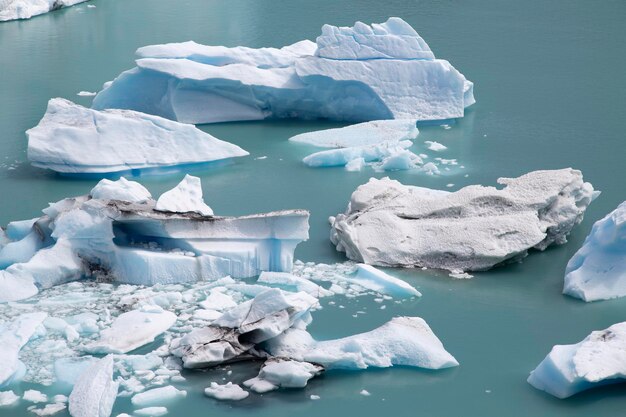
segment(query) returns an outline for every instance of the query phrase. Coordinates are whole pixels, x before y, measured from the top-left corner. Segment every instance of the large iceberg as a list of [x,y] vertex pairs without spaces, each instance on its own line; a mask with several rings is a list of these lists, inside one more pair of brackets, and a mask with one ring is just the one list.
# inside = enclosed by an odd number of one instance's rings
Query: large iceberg
[[581,391],[602,385],[623,382],[626,377],[626,322],[621,322],[601,331],[594,331],[580,343],[571,345],[556,345],[547,356],[529,376],[528,382],[535,387],[559,398],[569,397]]
[[588,301],[603,300],[626,296],[626,202],[622,202],[616,209],[594,224],[593,228],[583,245],[569,261],[566,269],[563,293]]
[[52,11],[87,1],[88,0],[2,0],[0,3],[0,21],[5,21],[21,19],[26,19]]
[[242,120],[259,120],[269,118],[325,118],[350,122],[386,119],[442,120],[463,117],[465,108],[474,103],[473,84],[447,61],[436,58],[426,43],[409,24],[399,18],[390,18],[386,23],[369,26],[358,21],[353,28],[324,26],[317,42],[303,41],[281,49],[269,48],[254,49],[241,47],[231,48],[203,46],[192,42],[148,46],[138,49],[137,67],[123,73],[97,95],[92,103],[95,109],[116,108],[131,109],[189,123],[208,123]]
[[[20,300],[36,294],[39,290],[87,276],[104,276],[121,283],[149,285],[160,283],[191,282],[220,278],[229,275],[238,278],[257,276],[263,271],[287,272],[292,269],[294,251],[297,244],[308,238],[308,212],[300,209],[239,217],[224,217],[199,214],[195,210],[202,199],[197,187],[178,187],[176,207],[167,206],[167,211],[156,210],[158,203],[144,194],[147,190],[126,180],[121,179],[115,182],[104,180],[89,195],[65,199],[52,204],[43,211],[44,215],[33,222],[25,224],[24,231],[9,234],[16,239],[0,249],[0,259],[12,259],[6,253],[15,251],[15,246],[24,241],[19,250],[23,256],[0,272],[0,301]],[[130,201],[116,199],[128,195]],[[183,182],[196,182],[190,177]],[[10,224],[7,230],[17,229]]]
[[506,186],[502,189],[477,185],[465,187],[455,193],[405,185],[389,178],[373,179],[356,189],[345,213],[330,218],[331,228],[331,240],[338,250],[346,252],[348,258],[371,265],[438,268],[454,271],[485,270],[506,261],[518,260],[526,256],[529,249],[543,250],[552,244],[563,244],[572,228],[582,221],[585,210],[597,194],[591,184],[583,182],[581,171],[570,169],[535,171],[516,178],[500,178],[497,182]]
[[173,166],[204,163],[248,155],[246,151],[235,145],[218,139],[198,129],[194,126],[131,110],[118,110],[114,109],[99,111],[83,107],[61,98],[56,98],[49,101],[46,113],[37,126],[27,131],[28,141],[28,159],[35,166],[67,174],[101,174],[127,172],[139,173],[143,171],[158,172]]

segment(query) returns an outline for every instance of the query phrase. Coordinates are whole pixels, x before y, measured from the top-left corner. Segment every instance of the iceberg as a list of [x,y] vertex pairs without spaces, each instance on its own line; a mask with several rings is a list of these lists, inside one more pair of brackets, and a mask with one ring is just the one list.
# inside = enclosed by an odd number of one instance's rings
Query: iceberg
[[245,386],[258,393],[262,393],[281,388],[304,388],[310,379],[320,374],[325,370],[322,366],[310,363],[276,358],[271,358],[264,363],[257,377],[248,380],[244,382]]
[[241,388],[240,386],[231,382],[221,385],[215,382],[211,382],[211,385],[204,390],[205,395],[220,400],[224,400],[237,401],[242,400],[248,397],[249,393]]
[[122,73],[94,97],[93,108],[99,110],[110,108],[131,109],[187,123],[206,123],[273,118],[321,118],[353,122],[389,119],[440,120],[463,117],[465,108],[474,103],[473,84],[447,61],[436,58],[424,40],[401,18],[390,18],[386,23],[369,25],[358,22],[351,28],[325,25],[316,42],[304,41],[279,49],[267,48],[260,49],[212,47],[189,42],[147,46],[137,50],[137,67]]
[[318,147],[327,148],[347,148],[357,146],[375,145],[384,142],[400,142],[407,140],[415,139],[419,132],[416,126],[417,120],[413,119],[407,120],[400,119],[398,120],[378,120],[356,124],[341,128],[328,129],[300,134],[292,137],[289,140],[293,142],[306,144]]
[[486,270],[503,263],[523,259],[530,249],[543,250],[553,244],[564,244],[573,227],[581,222],[586,208],[598,194],[589,183],[584,183],[581,171],[569,169],[535,171],[516,178],[499,178],[498,183],[504,185],[503,189],[475,185],[465,187],[455,192],[449,192],[405,185],[389,178],[373,179],[356,189],[345,213],[330,218],[332,243],[350,259],[371,265],[399,267],[423,267],[449,270],[454,272]]
[[622,202],[616,209],[594,224],[591,232],[587,237],[583,245],[569,261],[566,268],[563,293],[587,301],[604,300],[626,296],[626,202]]
[[555,345],[548,355],[529,376],[528,382],[536,388],[559,398],[566,398],[584,390],[603,385],[623,382],[626,377],[626,322],[621,322],[601,331],[594,331],[580,343],[571,345]]
[[157,201],[155,206],[155,210],[164,212],[183,213],[196,213],[205,216],[213,216],[213,211],[209,206],[204,203],[200,178],[188,175],[186,175],[182,181],[173,189],[162,194]]
[[117,174],[129,172],[134,174],[167,172],[171,167],[184,165],[205,163],[248,155],[246,151],[235,145],[218,139],[198,129],[194,126],[135,111],[110,109],[101,111],[86,108],[61,98],[56,98],[49,101],[46,113],[37,126],[27,131],[28,141],[27,155],[32,165],[65,174]]
[[[204,211],[199,184],[188,177],[182,183],[196,185],[177,189],[179,199],[175,207],[161,199],[161,209],[192,211],[177,212],[156,210],[158,205],[140,185],[125,180],[102,182],[95,187],[92,195],[68,198],[52,204],[43,211],[45,215],[30,224],[30,232],[18,233],[14,230],[8,236],[22,239],[9,242],[2,250],[2,254],[12,245],[25,240],[23,257],[0,272],[0,302],[19,300],[33,296],[41,289],[86,277],[104,277],[122,283],[146,285],[202,281],[221,278],[228,275],[238,278],[256,277],[263,271],[287,272],[291,270],[293,263],[293,253],[297,244],[308,238],[308,211],[293,210],[237,217],[223,217],[196,213]],[[24,222],[19,222],[17,226],[9,223],[8,230],[23,228]],[[95,198],[93,194],[104,198]]]
[[145,306],[137,310],[133,310],[122,314],[116,318],[111,327],[103,329],[100,333],[100,339],[86,346],[86,350],[92,353],[116,353],[120,354],[129,352],[154,341],[156,337],[168,329],[176,322],[177,318],[175,314],[164,310],[158,306]]
[[69,397],[69,412],[72,417],[109,417],[116,399],[119,385],[119,382],[113,380],[113,357],[109,355],[92,364],[92,365],[83,372],[74,386]]
[[1,2],[0,3],[0,21],[6,21],[22,19],[27,19],[39,15],[87,1],[88,0],[6,0]]
[[26,345],[31,338],[42,324],[48,314],[41,312],[34,313],[24,313],[11,322],[0,326],[0,356],[2,359],[2,366],[0,366],[0,386],[4,385],[12,381],[19,372],[21,365],[19,358],[19,353],[23,346]]
[[396,317],[378,328],[371,331],[335,340],[317,341],[304,329],[292,329],[266,343],[266,351],[272,355],[321,365],[326,369],[364,369],[371,367],[409,366],[430,369],[440,369],[458,366],[456,359],[449,353],[424,320],[418,317]]

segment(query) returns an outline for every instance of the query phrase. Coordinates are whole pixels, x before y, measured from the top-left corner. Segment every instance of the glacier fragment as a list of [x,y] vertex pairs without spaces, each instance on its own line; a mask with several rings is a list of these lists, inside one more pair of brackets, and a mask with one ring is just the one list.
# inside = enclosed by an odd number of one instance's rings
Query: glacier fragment
[[303,41],[280,49],[268,48],[254,49],[241,47],[231,48],[205,46],[190,42],[142,47],[138,51],[137,67],[121,74],[95,97],[93,104],[94,109],[125,108],[152,114],[187,123],[208,123],[242,120],[259,120],[269,118],[323,118],[353,122],[388,119],[442,120],[463,117],[465,108],[474,103],[473,84],[447,61],[436,58],[424,40],[402,19],[390,18],[386,23],[369,25],[358,22],[351,28],[324,26],[317,42]]
[[21,19],[27,19],[39,15],[87,1],[88,0],[8,0],[0,3],[0,22]]
[[623,382],[626,377],[626,322],[622,322],[600,331],[594,331],[580,343],[571,345],[556,345],[546,357],[529,376],[528,382],[536,388],[559,398],[566,398],[584,390],[603,385]]
[[566,268],[563,293],[579,298],[585,301],[592,301],[603,300],[626,296],[626,202],[622,202],[616,209],[594,224],[591,232],[586,239],[583,245],[569,261]]
[[218,139],[190,125],[135,111],[114,109],[99,111],[83,107],[64,99],[56,98],[49,101],[46,113],[37,126],[27,131],[28,141],[28,158],[34,166],[68,174],[100,174],[129,172],[137,173],[141,170],[158,173],[160,169],[181,165],[205,163],[248,155],[246,151],[235,145]]
[[449,192],[404,185],[388,178],[374,179],[356,189],[345,213],[330,218],[332,243],[350,259],[371,265],[438,268],[458,272],[463,271],[486,270],[505,261],[520,260],[531,248],[543,250],[552,244],[563,244],[572,228],[582,221],[585,210],[598,193],[594,191],[592,185],[583,181],[581,172],[569,168],[549,171],[535,171],[516,178],[500,178],[498,182],[506,186],[502,189],[473,185],[454,192]]
[[83,372],[74,386],[69,397],[69,412],[72,417],[110,417],[116,398],[119,386],[119,382],[113,380],[113,357],[109,355],[92,364]]

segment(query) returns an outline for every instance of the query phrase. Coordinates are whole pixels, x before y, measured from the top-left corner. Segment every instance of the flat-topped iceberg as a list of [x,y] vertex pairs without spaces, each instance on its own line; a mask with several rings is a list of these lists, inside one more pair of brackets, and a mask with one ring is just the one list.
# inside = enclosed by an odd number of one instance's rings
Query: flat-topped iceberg
[[601,331],[594,331],[580,343],[571,345],[556,345],[547,356],[529,376],[528,382],[535,387],[559,398],[566,398],[584,390],[603,385],[623,382],[626,377],[626,322],[621,322]]
[[0,21],[6,21],[22,19],[27,19],[39,15],[87,1],[88,0],[5,0],[0,3]]
[[242,120],[259,120],[269,118],[323,118],[353,122],[386,119],[442,120],[463,117],[465,108],[474,103],[473,84],[447,61],[436,58],[424,40],[402,19],[390,18],[386,23],[369,26],[358,21],[353,28],[335,27],[326,24],[316,42],[304,41],[280,49],[270,48],[255,49],[239,47],[233,48],[203,46],[192,42],[147,46],[138,50],[137,67],[123,73],[98,93],[93,102],[94,109],[119,108],[136,110],[187,123],[208,123]]
[[594,224],[593,228],[583,245],[569,261],[566,269],[563,292],[568,295],[579,298],[585,301],[596,301],[626,296],[626,202],[622,202],[616,209]]
[[436,268],[457,271],[485,270],[506,261],[518,260],[526,256],[529,249],[543,250],[552,244],[563,244],[573,227],[582,221],[585,210],[597,194],[591,184],[583,182],[581,171],[570,169],[535,171],[516,178],[500,178],[497,182],[506,186],[502,189],[477,185],[465,187],[455,193],[405,185],[388,178],[374,179],[356,189],[345,213],[330,218],[331,228],[331,240],[338,250],[345,252],[348,258],[371,265]]
[[[144,193],[148,191],[123,179],[115,182],[104,180],[92,192],[102,198],[96,198],[92,195],[64,199],[43,210],[44,216],[29,223],[18,222],[16,227],[9,226],[13,240],[0,249],[0,259],[8,260],[6,269],[0,271],[0,301],[20,300],[36,294],[39,290],[87,276],[104,276],[121,283],[148,285],[216,279],[229,275],[239,278],[257,276],[263,271],[285,272],[292,270],[293,252],[298,243],[308,238],[308,211],[294,210],[238,217],[224,217],[199,214],[197,208],[202,199],[197,178],[187,176],[183,183],[195,183],[194,187],[177,187],[177,206],[166,205],[167,211],[156,210],[158,203]],[[23,256],[11,263],[16,251],[17,244]],[[116,199],[128,197],[128,201]]]
[[83,107],[61,98],[56,98],[49,101],[46,113],[37,126],[27,131],[28,141],[28,159],[35,166],[67,174],[101,174],[127,172],[158,172],[178,165],[197,164],[221,160],[248,155],[246,151],[235,145],[218,139],[198,129],[194,126],[131,110],[118,110],[114,109],[99,111]]

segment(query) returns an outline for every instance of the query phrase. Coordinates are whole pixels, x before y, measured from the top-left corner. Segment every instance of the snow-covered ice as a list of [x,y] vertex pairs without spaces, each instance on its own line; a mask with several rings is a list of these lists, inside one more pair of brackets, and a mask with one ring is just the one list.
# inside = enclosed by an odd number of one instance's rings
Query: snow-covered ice
[[20,396],[16,395],[13,391],[9,390],[10,391],[0,391],[0,407],[12,405],[16,403],[20,398]]
[[92,364],[83,372],[74,386],[69,397],[69,411],[72,417],[110,417],[118,392],[119,382],[113,380],[113,357],[109,355]]
[[573,345],[555,345],[549,354],[529,376],[528,382],[535,387],[559,398],[569,397],[581,391],[602,385],[623,382],[626,377],[626,322],[622,322],[600,331],[594,331],[581,342]]
[[211,382],[209,387],[205,388],[204,393],[208,396],[220,400],[224,400],[237,401],[242,400],[248,397],[249,393],[243,389],[238,385],[231,382],[221,385],[215,382]]
[[351,28],[325,25],[317,42],[303,41],[280,49],[270,48],[255,49],[242,47],[229,48],[205,46],[190,42],[146,46],[138,50],[137,67],[121,74],[94,97],[94,109],[123,108],[140,111],[188,123],[208,123],[241,120],[258,120],[268,118],[323,118],[355,122],[372,120],[393,119],[440,120],[463,117],[465,108],[474,103],[473,84],[447,61],[436,58],[424,40],[403,19],[391,18],[386,23],[369,25],[358,22]]
[[397,120],[378,120],[351,125],[341,128],[328,129],[300,134],[292,137],[289,140],[293,142],[302,143],[325,148],[345,148],[349,147],[373,145],[385,142],[397,142],[414,139],[418,134],[418,130],[416,126],[417,120],[413,119],[401,119]]
[[28,141],[28,158],[33,165],[67,174],[99,174],[143,171],[157,173],[166,168],[180,165],[204,163],[248,155],[246,151],[235,145],[218,139],[188,124],[180,123],[160,117],[129,110],[118,110],[114,109],[99,111],[83,107],[61,98],[56,98],[49,101],[46,113],[37,126],[27,131]]
[[262,393],[281,388],[301,388],[305,387],[310,379],[322,373],[324,369],[322,366],[306,362],[302,362],[294,360],[280,359],[274,358],[266,361],[262,367],[257,377],[248,380],[244,382],[245,386],[258,393]]
[[200,214],[204,216],[211,216],[214,214],[212,209],[204,202],[200,178],[192,176],[187,174],[181,182],[177,186],[161,195],[157,201],[155,206],[155,210],[167,212],[182,213],[192,212]]
[[190,186],[175,189],[180,198],[175,205],[162,201],[161,210],[186,210],[182,213],[158,211],[154,207],[158,205],[141,185],[125,180],[113,182],[104,180],[93,189],[94,195],[68,198],[52,204],[44,210],[44,215],[34,221],[10,223],[7,229],[7,237],[13,239],[0,250],[0,259],[9,266],[0,272],[0,301],[12,301],[31,297],[41,289],[86,277],[105,277],[123,283],[150,285],[158,283],[189,282],[219,278],[229,275],[238,278],[257,276],[262,271],[289,271],[292,267],[294,250],[298,243],[308,238],[308,211],[295,210],[236,217],[206,216],[194,211],[203,211],[200,184],[187,176],[183,183]]
[[503,262],[523,259],[531,248],[542,250],[553,244],[563,244],[573,227],[581,222],[586,208],[598,194],[589,183],[584,182],[580,171],[570,169],[535,171],[516,178],[499,178],[498,183],[506,186],[502,189],[477,185],[465,187],[455,192],[449,192],[405,185],[389,178],[373,179],[356,189],[345,213],[330,218],[332,243],[350,259],[371,265],[438,268],[458,272],[488,269]]
[[88,0],[6,0],[1,2],[0,3],[0,22],[5,21],[22,19],[26,19],[52,11],[87,1]]
[[34,403],[39,403],[46,402],[49,400],[48,399],[47,395],[46,395],[41,392],[37,390],[30,389],[25,391],[22,397],[23,400]]
[[603,300],[626,296],[626,202],[623,202],[613,211],[595,223],[591,232],[586,239],[583,245],[569,261],[566,269],[563,293],[588,301]]
[[144,307],[124,313],[117,317],[110,327],[101,331],[99,340],[85,347],[89,352],[98,353],[125,353],[129,352],[154,341],[156,337],[171,327],[176,321],[176,315],[157,306],[144,306]]

